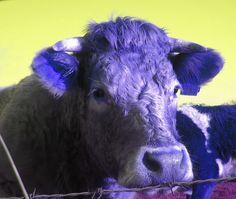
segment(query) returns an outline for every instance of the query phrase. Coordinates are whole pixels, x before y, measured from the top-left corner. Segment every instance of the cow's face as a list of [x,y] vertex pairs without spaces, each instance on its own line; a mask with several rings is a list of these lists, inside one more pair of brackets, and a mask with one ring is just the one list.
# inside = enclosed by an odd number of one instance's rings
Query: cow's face
[[155,53],[150,51],[145,54],[138,52],[129,52],[122,55],[116,52],[100,56],[94,55],[87,78],[87,94],[88,98],[86,112],[86,135],[88,143],[94,150],[95,155],[107,172],[111,169],[117,173],[119,181],[122,185],[129,186],[138,186],[163,182],[187,180],[191,179],[192,175],[190,159],[184,146],[180,144],[177,132],[176,133],[175,123],[177,104],[177,92],[181,86],[177,79],[171,64],[167,57]]
[[[120,183],[125,186],[142,186],[171,181],[186,181],[192,179],[192,169],[190,159],[186,149],[180,142],[176,128],[177,93],[179,89],[183,94],[195,94],[199,91],[200,85],[216,75],[222,67],[222,61],[218,54],[199,45],[168,38],[162,30],[146,22],[127,19],[119,19],[115,22],[110,22],[91,26],[89,32],[84,39],[69,39],[58,43],[53,47],[57,52],[50,51],[42,52],[35,60],[33,64],[34,71],[42,81],[54,94],[62,95],[77,82],[77,77],[82,78],[83,88],[85,94],[84,121],[82,125],[83,130],[82,135],[91,156],[99,167],[110,176],[117,178]],[[83,51],[77,54],[77,58],[60,51]],[[83,71],[83,77],[79,76],[80,66]]]

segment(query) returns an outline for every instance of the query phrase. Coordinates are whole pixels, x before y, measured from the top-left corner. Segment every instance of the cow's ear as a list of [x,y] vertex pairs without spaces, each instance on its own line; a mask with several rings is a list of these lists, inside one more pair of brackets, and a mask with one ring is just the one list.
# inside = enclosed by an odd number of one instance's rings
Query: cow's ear
[[78,60],[73,56],[64,52],[57,52],[51,49],[48,49],[40,51],[37,56],[34,59],[32,63],[32,68],[34,72],[34,73],[39,79],[43,85],[45,87],[52,93],[57,96],[61,96],[75,84],[76,80],[77,72],[79,64]]
[[183,43],[183,41],[179,43],[183,46],[178,46],[171,54],[170,58],[172,62],[174,70],[176,74],[178,79],[182,86],[182,90],[181,94],[186,95],[196,95],[199,91],[201,86],[209,81],[217,75],[221,70],[223,68],[224,62],[220,54],[211,49],[205,48],[197,44],[188,42]]
[[56,43],[52,48],[45,49],[39,52],[37,56],[34,59],[31,66],[35,74],[46,88],[52,93],[57,96],[62,96],[65,92],[73,87],[77,82],[77,73],[79,66],[79,62],[76,57],[72,55],[65,52],[66,51],[71,51],[75,52],[81,50],[81,46],[78,42],[78,38],[72,38],[70,39],[66,39]]

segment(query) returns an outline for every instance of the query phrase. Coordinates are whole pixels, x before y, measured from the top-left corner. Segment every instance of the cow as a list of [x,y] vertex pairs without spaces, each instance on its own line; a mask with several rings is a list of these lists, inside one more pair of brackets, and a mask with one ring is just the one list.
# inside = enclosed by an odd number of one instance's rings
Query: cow
[[[190,155],[193,166],[194,179],[197,180],[209,179],[211,178],[216,179],[220,177],[236,177],[236,159],[235,161],[236,153],[236,107],[235,103],[230,105],[207,106],[193,105],[185,105],[179,108],[177,115],[177,128],[182,141],[187,148]],[[212,191],[213,191],[216,183],[204,183],[193,185],[191,199],[210,199]]]
[[[181,138],[182,143],[185,145],[189,153],[193,167],[194,180],[217,179],[219,178],[236,177],[236,104],[221,105],[215,106],[195,105],[186,104],[178,108],[176,118],[176,127]],[[173,191],[178,191],[186,193],[188,199],[210,199],[213,191],[216,185],[216,182],[209,182],[207,183],[199,183],[187,188],[182,188],[174,187]],[[110,189],[116,189],[121,188],[115,180],[110,179]],[[143,198],[143,194],[136,196],[136,199]],[[144,197],[146,199],[149,197],[145,196]]]
[[[116,179],[119,185],[127,188],[148,186],[164,182],[181,181],[189,181],[193,179],[192,163],[188,152],[182,142],[176,127],[177,101],[177,93],[188,95],[197,95],[201,86],[209,81],[219,73],[223,66],[224,61],[218,52],[195,43],[169,37],[164,30],[143,20],[126,17],[117,17],[116,19],[101,23],[90,23],[84,36],[65,39],[39,52],[33,60],[32,65],[33,74],[25,78],[17,84],[0,92],[4,99],[0,101],[0,131],[11,153],[28,192],[35,191],[39,194],[45,193],[49,194],[88,191],[93,191],[100,187],[108,187],[113,184],[109,179]],[[4,152],[0,149],[0,192],[1,196],[17,195],[21,194]],[[102,196],[106,198],[134,198],[134,194],[121,193]]]

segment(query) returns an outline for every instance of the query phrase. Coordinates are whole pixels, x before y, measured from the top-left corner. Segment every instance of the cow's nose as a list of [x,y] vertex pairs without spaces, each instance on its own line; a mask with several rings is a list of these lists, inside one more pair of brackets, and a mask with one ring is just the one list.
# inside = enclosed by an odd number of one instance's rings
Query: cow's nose
[[185,150],[185,149],[182,148],[178,146],[171,146],[169,147],[160,147],[153,149],[147,149],[144,153],[143,158],[142,160],[144,165],[149,171],[154,172],[159,176],[165,176],[166,180],[183,180],[186,176],[185,175],[187,171],[186,172],[187,167],[189,169],[191,163],[190,162],[189,157]]
[[144,153],[143,162],[144,164],[147,168],[148,169],[154,172],[161,172],[163,169],[163,167],[167,166],[167,165],[171,167],[176,168],[180,167],[183,158],[183,154],[182,151],[175,148],[169,149],[171,148],[161,147],[155,150],[151,151],[147,151]]

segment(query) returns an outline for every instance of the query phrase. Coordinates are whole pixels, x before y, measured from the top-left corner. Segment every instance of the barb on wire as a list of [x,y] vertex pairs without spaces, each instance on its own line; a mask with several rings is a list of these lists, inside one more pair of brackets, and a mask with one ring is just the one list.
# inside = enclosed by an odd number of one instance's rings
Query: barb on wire
[[98,188],[97,191],[95,191],[92,197],[92,199],[100,199],[102,197],[103,193],[103,189],[102,188]]

